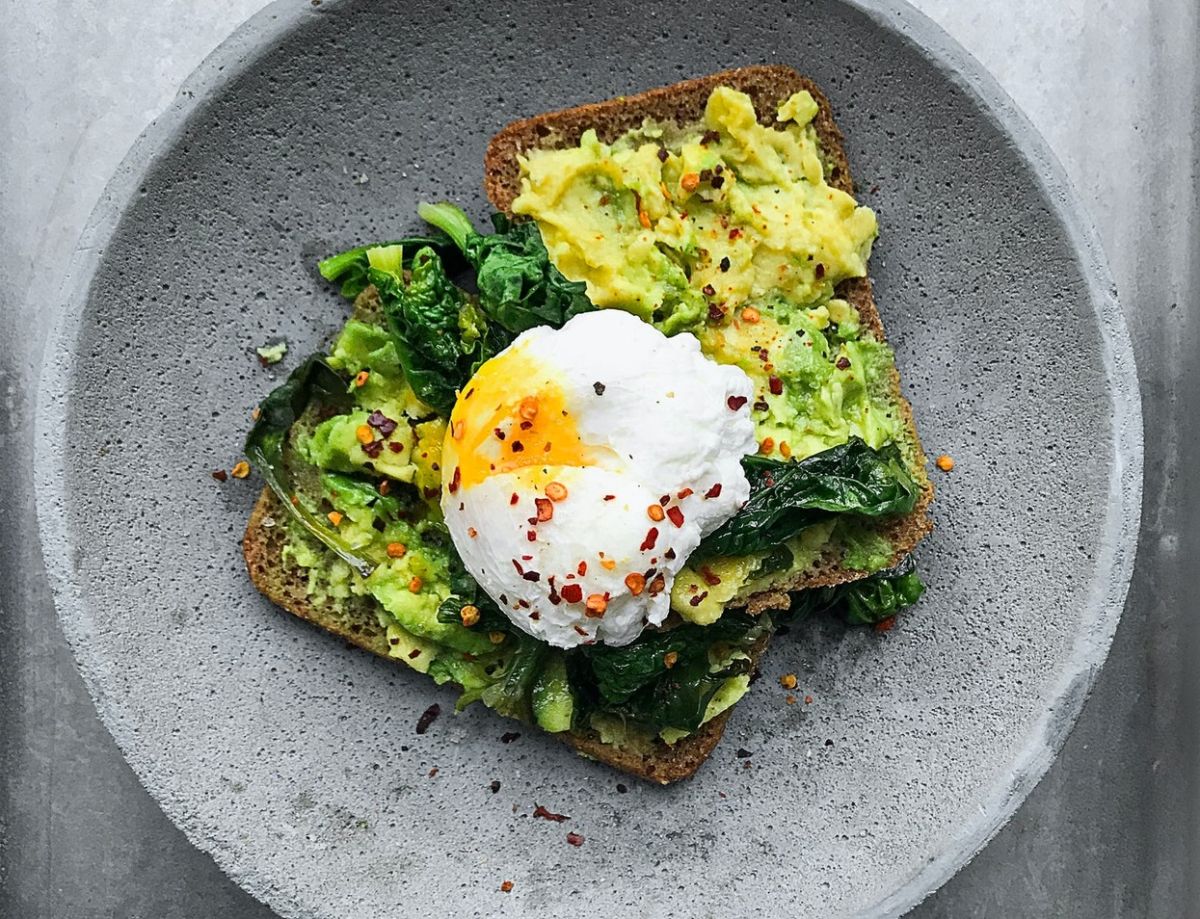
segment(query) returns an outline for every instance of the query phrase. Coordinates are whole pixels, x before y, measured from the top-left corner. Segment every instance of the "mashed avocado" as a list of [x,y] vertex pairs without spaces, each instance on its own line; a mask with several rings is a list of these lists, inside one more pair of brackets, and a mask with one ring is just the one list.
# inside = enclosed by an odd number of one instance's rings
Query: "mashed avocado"
[[[779,106],[774,124],[760,124],[748,95],[720,86],[709,96],[702,122],[687,129],[648,123],[607,145],[589,130],[575,148],[530,151],[521,161],[522,191],[512,210],[536,220],[553,263],[567,278],[584,282],[595,305],[628,310],[670,333],[692,331],[711,360],[740,367],[756,385],[752,414],[761,453],[780,459],[802,459],[858,437],[875,449],[904,436],[891,393],[894,368],[892,349],[863,329],[856,309],[835,293],[840,281],[864,276],[877,227],[874,213],[825,181],[822,153],[812,122],[819,109],[809,92],[798,92]],[[672,594],[672,607],[687,619],[701,624],[716,621],[726,603],[783,580],[813,563],[830,537],[844,541],[848,566],[870,568],[885,564],[891,553],[880,536],[823,527],[801,535],[785,548],[789,555],[709,560],[703,572],[684,568]]]

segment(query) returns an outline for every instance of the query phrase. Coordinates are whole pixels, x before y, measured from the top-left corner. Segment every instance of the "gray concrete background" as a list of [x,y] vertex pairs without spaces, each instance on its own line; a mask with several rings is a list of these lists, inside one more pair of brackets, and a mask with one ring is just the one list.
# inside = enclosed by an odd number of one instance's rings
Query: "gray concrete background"
[[[1111,657],[1061,758],[1008,826],[965,870],[913,914],[919,916],[1195,916],[1188,887],[1192,748],[1182,704],[1193,690],[1185,669],[1192,590],[1187,565],[1200,557],[1200,495],[1185,474],[1199,434],[1192,411],[1200,384],[1194,361],[1200,324],[1195,295],[1200,251],[1197,125],[1200,78],[1195,61],[1200,19],[1193,3],[1014,0],[1006,5],[923,0],[917,4],[982,60],[1040,128],[1063,162],[1101,230],[1137,352],[1146,420],[1146,501],[1138,567]],[[138,5],[129,0],[53,0],[36,4],[6,3],[0,42],[0,325],[0,496],[10,524],[0,529],[0,903],[0,915],[19,917],[266,917],[272,914],[237,889],[175,830],[141,788],[96,718],[50,608],[25,488],[32,451],[28,434],[41,352],[54,307],[45,301],[101,188],[139,130],[170,101],[179,83],[208,51],[260,5],[259,0],[212,0],[201,7],[177,2]]]

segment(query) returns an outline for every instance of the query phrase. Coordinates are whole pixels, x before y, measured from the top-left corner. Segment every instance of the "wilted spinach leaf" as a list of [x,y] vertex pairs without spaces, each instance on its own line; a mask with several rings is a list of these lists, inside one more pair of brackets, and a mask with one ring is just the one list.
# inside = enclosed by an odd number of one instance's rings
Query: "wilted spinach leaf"
[[509,640],[517,643],[502,677],[482,690],[479,697],[484,704],[501,714],[528,722],[532,722],[531,695],[534,682],[539,674],[548,650],[548,645],[521,632]]
[[421,248],[429,247],[441,253],[450,250],[450,241],[445,235],[439,234],[415,235],[398,240],[356,247],[325,259],[318,263],[318,270],[324,279],[331,282],[340,282],[340,292],[343,297],[354,299],[369,285],[368,272],[374,258],[377,267],[381,253],[403,254],[398,260],[397,270],[409,264],[414,253]]
[[877,572],[869,577],[835,586],[805,590],[795,594],[786,618],[793,620],[819,613],[830,613],[840,616],[851,625],[873,625],[888,619],[919,600],[925,590],[911,556],[907,556],[897,566]]
[[799,461],[779,461],[760,456],[749,456],[742,460],[751,488],[750,499],[736,515],[702,541],[696,552],[696,558],[744,555],[777,547],[807,526],[832,513],[851,513],[871,517],[908,513],[914,507],[919,491],[894,443],[875,451],[856,436],[845,443]]
[[422,204],[417,209],[423,219],[445,232],[475,270],[481,308],[489,319],[515,334],[540,325],[559,327],[574,316],[595,309],[587,298],[585,284],[568,280],[551,263],[539,230],[533,221],[515,223],[502,213],[493,215],[494,233],[486,235],[477,234],[466,213],[450,203]]
[[[709,649],[718,644],[745,652],[761,634],[767,623],[731,610],[710,626],[687,624],[669,630],[645,632],[634,642],[624,647],[597,645],[579,648],[568,654],[568,672],[581,712],[601,712],[629,717],[658,730],[668,727],[692,732],[701,724],[708,702],[729,676],[746,671],[750,662],[736,658],[715,673],[710,670]],[[676,655],[672,667],[665,666],[667,653]]]
[[312,355],[293,371],[286,381],[270,393],[259,405],[259,416],[247,437],[244,447],[245,454],[292,517],[312,535],[365,576],[373,570],[375,563],[352,548],[332,529],[295,499],[285,459],[284,448],[289,430],[310,405],[316,404],[342,411],[350,410],[352,400],[347,393],[348,383],[329,366],[320,355]]
[[466,383],[477,367],[504,345],[489,336],[488,323],[466,294],[452,283],[446,273],[441,259],[431,247],[417,250],[411,261],[410,278],[406,281],[400,269],[369,267],[367,276],[378,292],[407,380],[419,398],[447,418],[455,403],[458,389]]

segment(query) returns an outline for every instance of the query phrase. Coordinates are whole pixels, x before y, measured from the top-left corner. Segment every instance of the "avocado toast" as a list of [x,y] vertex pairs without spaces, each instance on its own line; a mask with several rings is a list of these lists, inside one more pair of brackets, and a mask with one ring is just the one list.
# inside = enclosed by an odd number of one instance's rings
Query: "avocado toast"
[[[853,184],[827,101],[811,83],[786,67],[753,67],[515,123],[493,138],[484,163],[485,187],[500,216],[493,236],[480,236],[451,209],[428,208],[422,215],[446,232],[349,252],[323,263],[323,272],[355,298],[355,313],[326,360],[307,364],[264,403],[246,452],[269,481],[251,516],[243,546],[254,584],[275,603],[363,647],[464,687],[463,703],[479,699],[504,714],[534,721],[586,755],[663,784],[692,775],[716,744],[779,620],[830,609],[857,623],[884,620],[920,595],[914,573],[896,568],[930,527],[926,511],[932,493],[908,405],[902,397],[864,268],[875,219],[847,198]],[[597,306],[627,309],[667,332],[695,334],[709,360],[744,367],[754,397],[731,396],[729,408],[753,417],[758,454],[744,459],[751,494],[743,509],[704,537],[669,585],[671,615],[619,648],[587,636],[573,648],[544,647],[496,596],[473,581],[459,553],[472,548],[446,536],[440,513],[457,484],[440,465],[443,440],[454,435],[468,380],[519,333],[542,324],[557,328]],[[770,209],[754,190],[824,198],[810,211],[832,228],[827,240],[808,234],[821,261],[799,266],[798,297],[761,296],[763,265],[776,270],[766,245],[747,252],[744,238],[766,239],[772,229],[737,220],[735,188],[743,177],[752,214]],[[573,212],[563,219],[560,202],[594,194],[611,250],[594,261],[616,260],[619,277],[644,268],[665,284],[643,311],[571,258],[582,249]],[[809,182],[755,183],[752,145],[764,141],[782,153],[820,156]],[[456,293],[440,271],[459,249],[477,273],[478,298]],[[420,328],[434,290],[451,320],[439,329]],[[693,490],[685,487],[656,514],[652,522],[685,506]],[[655,233],[649,265],[632,265],[629,254]],[[728,257],[703,245],[704,233],[727,244]],[[653,579],[630,573],[635,597]],[[780,113],[791,114],[795,129],[775,130]],[[663,201],[651,204],[646,182],[657,182]],[[748,98],[761,133],[744,123]],[[676,230],[692,221],[702,244]],[[458,339],[451,354],[437,350],[446,338]],[[544,194],[546,176],[558,182],[556,194]]]

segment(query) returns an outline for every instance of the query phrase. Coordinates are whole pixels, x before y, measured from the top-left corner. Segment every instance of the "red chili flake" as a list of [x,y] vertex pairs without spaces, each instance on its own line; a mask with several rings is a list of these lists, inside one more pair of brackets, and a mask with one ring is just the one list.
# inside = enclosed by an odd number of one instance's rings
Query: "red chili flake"
[[670,494],[665,494],[660,497],[659,502],[664,508],[670,501]]
[[569,816],[552,812],[547,809],[543,806],[539,804],[535,804],[535,808],[532,814],[533,817],[543,819],[554,822],[562,822],[570,819]]
[[664,162],[668,159],[669,155],[668,151],[664,147],[660,147],[657,152],[657,156],[660,162]]
[[770,406],[765,400],[756,400],[752,407],[754,411],[764,412],[769,410]]
[[735,227],[729,231],[728,237],[730,240],[734,240],[741,236],[741,232],[740,228]]
[[700,140],[700,144],[704,146],[719,141],[720,137],[720,133],[717,130],[709,130],[705,131]]
[[578,583],[569,584],[562,586],[561,595],[564,600],[569,603],[577,603],[581,602],[583,598],[582,587]]
[[608,494],[610,495],[605,495],[603,498],[604,501],[610,501],[615,500],[616,495]]
[[708,297],[712,297],[716,295],[716,290],[711,284],[707,284],[702,288],[702,292]]
[[727,400],[727,405],[731,411],[738,411],[748,402],[748,398],[743,396],[730,396]]
[[417,722],[415,730],[417,734],[424,734],[440,714],[441,710],[439,703],[434,703],[426,709]]
[[530,608],[529,602],[523,599],[519,599],[517,602],[517,608],[528,609]]
[[781,395],[783,391],[783,382],[779,377],[771,376],[768,381],[769,391],[774,395]]
[[523,579],[532,582],[538,582],[540,579],[540,572],[530,570],[526,572],[522,575]]
[[882,633],[889,631],[895,626],[896,620],[896,616],[891,616],[881,621],[874,626],[874,630],[877,632]]
[[517,732],[507,732],[501,735],[500,739],[502,743],[507,744],[517,740],[521,735]]
[[397,426],[397,422],[389,418],[379,411],[375,410],[369,416],[366,423],[377,430],[385,438],[391,435],[395,430]]
[[432,778],[437,776],[439,772],[439,767],[433,767],[428,773],[428,777]]
[[549,453],[552,448],[552,443],[548,440],[543,447],[543,453]]
[[701,567],[700,571],[706,583],[710,586],[715,586],[721,583],[721,579],[713,572],[709,566],[705,565]]
[[510,498],[510,505],[516,505],[519,500],[517,493],[513,493]]
[[708,318],[710,321],[717,322],[721,321],[725,315],[725,311],[719,304],[710,304],[708,307]]
[[528,430],[532,428],[534,422],[527,420],[521,422],[519,426],[521,430]]
[[689,605],[696,608],[708,595],[708,591],[699,593],[689,599]]
[[389,442],[388,445],[390,451],[394,453],[399,453],[403,452],[404,446],[401,442]]
[[664,554],[664,558],[669,560],[673,560],[676,556],[675,550],[673,548],[669,548]]
[[649,586],[648,591],[651,596],[655,596],[662,592],[665,588],[665,576],[661,575],[656,576]]
[[544,522],[552,519],[554,511],[553,502],[548,498],[540,498],[535,498],[535,504],[537,511],[536,522]]
[[431,500],[437,498],[439,494],[439,488],[424,487],[423,490],[423,495],[427,500]]
[[850,367],[850,362],[848,358],[844,356],[840,356],[834,365],[840,370],[844,370]]
[[536,531],[531,529],[532,530],[528,530],[526,535],[528,541],[532,542],[536,541],[537,537]]
[[384,444],[384,440],[376,440],[362,446],[363,452],[372,458],[377,458],[382,451]]
[[529,613],[529,618],[534,621],[540,620],[540,613],[537,611],[533,611]]
[[689,487],[687,487],[678,492],[676,496],[678,500],[684,500],[692,495],[695,492]]
[[606,390],[606,385],[603,383],[598,381],[593,383],[593,388],[596,395],[599,396],[603,395]]
[[523,566],[515,559],[511,559],[512,562],[518,574],[523,574],[524,572]]
[[451,480],[448,486],[448,490],[451,494],[456,493],[460,486],[461,480],[461,470],[457,465],[452,474]]
[[705,499],[712,499],[720,496],[722,489],[722,485],[718,482],[713,485],[705,494]]
[[577,567],[577,572],[581,577],[586,575],[588,567],[586,560],[581,560]]
[[497,439],[504,441],[506,436],[504,431],[500,427],[496,427],[493,432]]
[[503,880],[500,886],[500,890],[503,892],[508,893],[512,891],[514,886],[513,882],[510,880]]
[[421,651],[419,648],[415,648],[407,654],[409,659],[415,659],[420,656]]
[[825,266],[821,263],[817,263],[814,270],[815,279],[819,280],[823,278],[825,274]]
[[549,578],[550,588],[548,598],[552,605],[559,606],[563,599],[553,584],[553,577]]
[[493,780],[490,784],[489,787],[492,793],[494,794],[498,793],[501,787],[501,783],[497,780]]
[[575,847],[579,847],[583,845],[585,838],[583,835],[573,832],[567,832],[566,839],[569,844]]
[[647,534],[640,547],[641,551],[648,551],[653,549],[660,531],[655,527],[650,527]]
[[727,272],[731,266],[731,262],[727,255],[721,259],[718,266],[721,272]]
[[680,528],[684,525],[684,515],[680,508],[676,506],[673,506],[667,509],[667,516],[675,527]]
[[715,175],[711,180],[710,184],[713,189],[720,189],[723,185],[725,180],[723,176],[719,175]]
[[524,451],[524,445],[519,441],[513,441],[511,446],[512,452],[517,453]]
[[219,482],[227,482],[228,476],[225,470],[216,470],[211,473],[213,479]]

